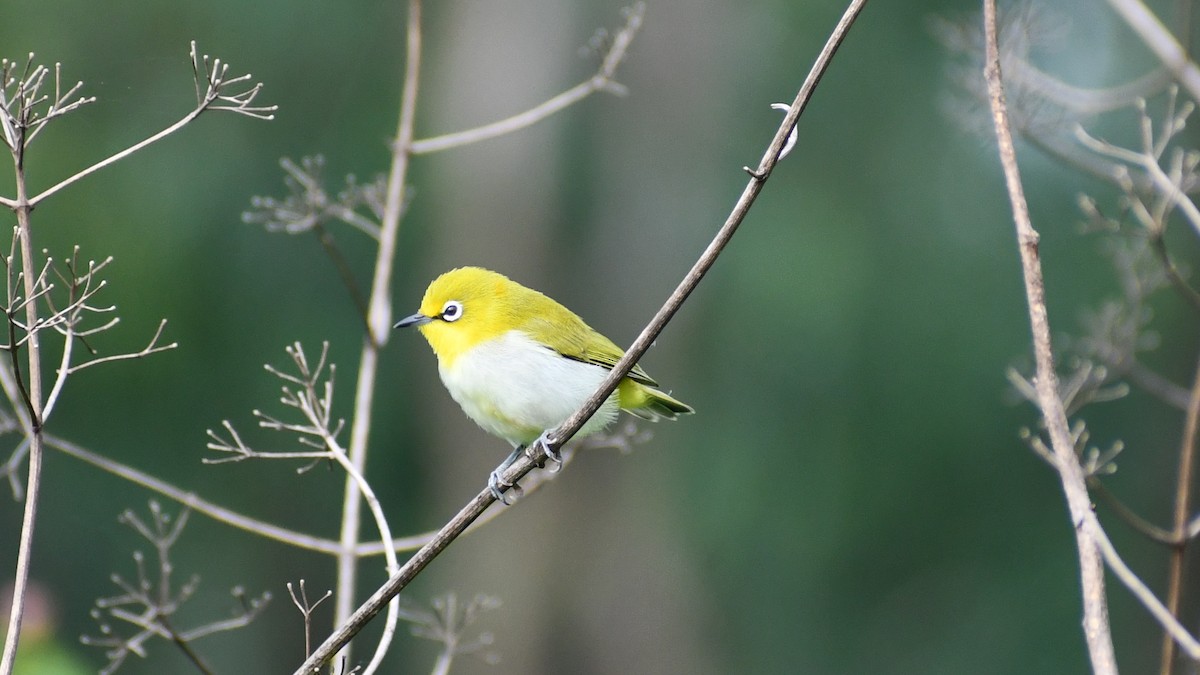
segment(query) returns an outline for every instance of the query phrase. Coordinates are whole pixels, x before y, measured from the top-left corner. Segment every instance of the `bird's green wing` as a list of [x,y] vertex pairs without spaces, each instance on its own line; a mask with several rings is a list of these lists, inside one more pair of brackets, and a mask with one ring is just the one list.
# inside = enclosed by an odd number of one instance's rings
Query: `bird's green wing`
[[[623,350],[610,340],[590,327],[579,316],[544,295],[540,297],[549,303],[534,313],[534,318],[529,319],[522,328],[537,340],[567,358],[611,369],[624,354]],[[658,384],[636,363],[627,376],[634,381],[653,386]]]

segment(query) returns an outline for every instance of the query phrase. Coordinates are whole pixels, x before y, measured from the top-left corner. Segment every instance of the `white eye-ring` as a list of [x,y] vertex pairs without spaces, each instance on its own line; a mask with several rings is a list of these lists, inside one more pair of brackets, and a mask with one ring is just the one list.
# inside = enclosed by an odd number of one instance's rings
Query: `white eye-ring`
[[440,315],[441,319],[446,322],[453,322],[461,318],[463,314],[463,306],[461,302],[456,300],[446,302]]

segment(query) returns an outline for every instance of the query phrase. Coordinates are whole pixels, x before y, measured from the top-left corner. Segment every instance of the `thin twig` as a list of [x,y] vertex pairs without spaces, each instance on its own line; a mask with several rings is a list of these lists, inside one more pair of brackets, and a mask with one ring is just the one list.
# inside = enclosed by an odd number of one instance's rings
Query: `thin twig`
[[[31,209],[47,198],[70,185],[149,146],[179,130],[193,121],[207,110],[224,110],[262,119],[271,119],[270,115],[265,114],[273,111],[276,107],[254,108],[247,106],[259,89],[255,87],[247,100],[246,94],[235,95],[235,105],[216,105],[217,101],[230,99],[223,88],[248,79],[248,75],[230,79],[222,79],[227,65],[222,66],[218,58],[211,69],[202,75],[199,71],[194,72],[197,90],[198,102],[196,108],[178,121],[159,132],[80,171],[27,200]],[[194,70],[198,63],[198,53],[194,42],[190,45]],[[209,90],[201,94],[200,83],[204,77]],[[204,56],[204,64],[208,66],[208,57]]]
[[[47,434],[45,438],[47,446],[177,502],[190,510],[231,526],[293,547],[336,556],[341,546],[337,541],[283,528],[270,523],[249,517],[181,489],[167,482],[94,452],[66,439]],[[395,552],[414,551],[425,545],[436,535],[436,530],[391,539],[390,546]],[[354,549],[355,556],[362,557],[383,555],[386,547],[378,541],[360,542]],[[480,521],[488,520],[505,511],[496,510]],[[0,374],[7,372],[0,368]]]
[[[392,542],[391,530],[375,493],[360,471],[351,463],[336,438],[342,427],[342,421],[332,418],[333,387],[335,367],[331,364],[326,368],[329,344],[323,344],[320,357],[315,364],[310,363],[301,345],[296,343],[286,349],[293,362],[296,375],[268,365],[267,370],[285,381],[281,402],[300,411],[304,418],[302,423],[286,422],[255,410],[261,427],[298,434],[300,443],[316,448],[311,452],[258,452],[246,445],[231,423],[223,422],[229,439],[209,430],[210,448],[231,453],[233,459],[258,458],[306,458],[323,459],[335,462],[354,480],[359,493],[365,501],[375,521],[382,542]],[[399,617],[398,603],[390,603],[383,632],[370,662],[363,671],[363,675],[370,675],[378,669],[394,636]],[[396,573],[399,567],[394,548],[384,547],[387,575]],[[338,558],[346,552],[339,548]]]
[[[334,367],[331,363],[326,371],[329,343],[323,343],[321,355],[315,364],[310,364],[301,345],[297,343],[287,348],[298,374],[294,375],[272,367],[267,369],[285,381],[297,385],[296,389],[285,385],[282,402],[301,411],[308,425],[286,424],[258,412],[263,427],[300,433],[302,441],[308,441],[310,435],[319,438],[325,457],[339,465],[354,480],[374,519],[382,542],[392,541],[391,530],[378,498],[360,470],[349,459],[336,438],[341,426],[341,420],[333,422],[332,411]],[[371,660],[362,673],[370,675],[378,669],[394,636],[399,617],[398,601],[389,605],[384,629]],[[389,576],[398,572],[399,566],[394,549],[385,547],[386,572]],[[245,447],[227,422],[226,427],[237,440],[238,447]]]
[[1091,136],[1083,127],[1076,125],[1075,135],[1082,144],[1098,154],[1142,168],[1151,182],[1163,197],[1179,209],[1196,233],[1200,235],[1200,209],[1189,199],[1183,190],[1160,166],[1158,157],[1149,149],[1139,152],[1119,147]]
[[1178,385],[1147,367],[1135,359],[1131,359],[1128,363],[1120,364],[1117,370],[1129,379],[1136,386],[1178,410],[1186,410],[1188,406],[1189,396],[1188,390]]
[[1094,477],[1089,479],[1088,484],[1094,494],[1100,497],[1113,511],[1118,517],[1139,533],[1149,539],[1168,546],[1174,546],[1178,544],[1179,538],[1171,532],[1149,522],[1123,503],[1105,487],[1102,481]]
[[10,613],[4,648],[3,660],[0,664],[0,673],[7,675],[12,672],[14,666],[19,633],[23,617],[25,593],[28,581],[33,532],[40,493],[42,460],[44,454],[39,434],[31,438],[28,469],[28,477],[25,490],[25,508],[23,512],[22,526],[18,551],[17,571],[14,576],[12,601],[9,609]]
[[[1147,609],[1193,660],[1200,660],[1200,643],[1175,618],[1144,583],[1125,563],[1103,530],[1095,519],[1094,513],[1086,527],[1091,531],[1094,539],[1105,561],[1114,574]],[[1115,666],[1110,672],[1115,672]]]
[[[319,221],[312,229],[323,249],[333,264],[356,307],[365,329],[369,332],[367,302],[354,275],[352,267],[336,244],[332,235]],[[357,215],[352,211],[343,209],[346,213]]]
[[313,610],[332,595],[332,591],[328,590],[319,598],[315,602],[311,602],[308,598],[304,579],[300,579],[298,584],[299,593],[290,581],[286,584],[293,603],[301,613],[304,625],[304,655],[307,656],[311,650],[311,627]]
[[215,671],[213,671],[195,649],[191,646],[189,638],[176,630],[167,616],[164,615],[157,617],[157,622],[166,630],[170,640],[184,655],[202,675],[215,675]]
[[[213,672],[192,646],[195,641],[211,634],[243,627],[259,616],[271,598],[270,593],[249,599],[240,587],[232,588],[232,594],[242,607],[231,617],[200,625],[188,630],[180,630],[175,627],[173,619],[199,587],[200,577],[195,575],[181,585],[173,584],[171,578],[175,568],[170,558],[171,550],[178,540],[188,519],[186,509],[173,519],[154,500],[150,500],[150,519],[144,519],[131,510],[125,510],[119,521],[131,527],[156,548],[157,576],[148,569],[146,557],[140,550],[132,555],[137,576],[130,580],[116,573],[110,577],[120,592],[96,600],[93,616],[99,623],[99,636],[83,635],[81,640],[84,644],[105,648],[109,663],[100,673],[115,673],[130,654],[145,656],[145,643],[156,637],[171,641],[201,673]],[[107,623],[105,616],[134,627],[133,635],[124,635]]]
[[[339,549],[338,543],[332,540],[313,536],[283,528],[248,517],[209,501],[192,493],[179,489],[172,484],[96,453],[66,439],[45,434],[46,445],[110,473],[130,482],[146,488],[186,506],[191,510],[242,530],[295,547],[328,554],[336,554]],[[396,541],[411,546],[417,542]]]
[[626,22],[623,28],[614,35],[609,49],[602,61],[598,71],[588,79],[533,108],[505,119],[475,128],[414,141],[411,145],[411,154],[422,155],[459,147],[498,137],[529,127],[599,91],[605,91],[620,95],[625,93],[624,88],[613,79],[617,68],[624,58],[629,46],[642,23],[646,3],[638,2],[626,10]]
[[43,414],[46,418],[52,413],[63,388],[69,375],[74,345],[73,333],[68,322],[67,332],[64,338],[59,367],[44,408]]
[[[514,484],[519,478],[547,460],[547,446],[559,447],[594,413],[620,380],[646,351],[651,343],[706,273],[743,220],[770,174],[793,128],[834,55],[865,4],[867,0],[852,0],[815,62],[783,122],[780,126],[730,215],[692,269],[587,403],[555,430],[549,432],[513,463],[502,477],[503,483]],[[344,623],[320,645],[296,671],[296,675],[314,674],[336,654],[435,558],[496,500],[490,488],[485,488],[455,515],[428,544],[419,550]]]
[[[13,371],[18,376],[17,383],[27,405],[30,421],[28,476],[25,491],[25,498],[7,630],[0,660],[0,675],[9,675],[14,667],[24,610],[25,595],[30,571],[33,539],[40,497],[41,473],[44,450],[42,406],[43,401],[40,340],[36,331],[31,328],[39,323],[37,303],[30,301],[25,304],[26,324],[31,327],[27,333],[27,350],[28,385],[21,384],[20,368],[15,341],[10,340]],[[23,138],[15,149],[15,166],[18,208],[16,212],[18,223],[15,235],[19,241],[24,297],[31,299],[38,294],[37,281],[29,272],[34,266],[34,258],[30,216],[33,206],[27,199],[27,187],[23,164],[25,146]],[[9,311],[10,338],[14,318],[13,309]]]
[[[1166,594],[1166,608],[1172,617],[1178,617],[1183,588],[1184,563],[1187,546],[1191,540],[1185,535],[1190,516],[1193,469],[1197,435],[1200,430],[1200,363],[1198,361],[1188,408],[1186,413],[1184,430],[1180,443],[1173,518],[1173,533],[1177,539],[1171,550],[1168,571],[1168,586]],[[1169,675],[1173,669],[1176,647],[1175,637],[1168,629],[1164,634],[1161,648],[1160,673]]]
[[1109,4],[1139,36],[1147,46],[1189,93],[1193,100],[1200,100],[1200,68],[1189,58],[1187,53],[1171,33],[1141,0],[1108,0]]
[[1159,231],[1151,234],[1149,243],[1159,259],[1166,277],[1176,291],[1196,312],[1200,313],[1200,292],[1190,286],[1183,274],[1175,264],[1173,258],[1169,253],[1163,232]]
[[1091,529],[1085,525],[1094,518],[1083,474],[1077,458],[1063,403],[1058,394],[1058,379],[1055,372],[1042,272],[1038,249],[1039,234],[1033,228],[1025,199],[1010,128],[1000,65],[995,0],[984,0],[984,17],[986,52],[984,72],[1000,156],[1012,208],[1029,310],[1037,373],[1035,381],[1039,404],[1057,461],[1056,466],[1067,501],[1076,537],[1083,595],[1083,626],[1094,673],[1107,675],[1117,673],[1106,604],[1103,562]]
[[[354,479],[373,516],[382,541],[391,541],[392,537],[390,527],[376,495],[364,477],[349,460],[344,451],[336,445],[332,439],[326,439],[330,446],[330,453],[347,474]],[[370,675],[379,669],[394,636],[399,617],[398,598],[389,603],[383,631],[371,660],[363,671],[363,675]],[[388,548],[384,550],[387,575],[395,575],[399,570],[399,564],[394,549]]]
[[30,199],[30,204],[35,206],[47,198],[72,184],[145,148],[176,132],[196,119],[205,109],[197,107],[179,120],[161,131],[78,172],[47,189]]
[[91,360],[76,364],[69,368],[68,373],[72,374],[89,367],[105,363],[125,360],[140,359],[153,354],[178,348],[178,343],[174,342],[163,345],[157,344],[167,323],[167,319],[161,319],[155,332],[146,346],[137,351],[95,358]]
[[1158,67],[1149,72],[1118,85],[1101,88],[1078,87],[1070,84],[1038,68],[1025,58],[1006,59],[1005,65],[1011,62],[1016,68],[1021,87],[1026,87],[1060,107],[1070,111],[1079,116],[1096,115],[1125,107],[1138,98],[1147,98],[1159,93],[1173,81],[1171,73],[1163,67]]
[[[10,151],[16,152],[28,147],[48,122],[95,101],[95,97],[80,97],[73,101],[69,100],[75,96],[82,87],[82,82],[77,82],[63,94],[62,87],[61,64],[54,64],[54,97],[39,93],[49,73],[49,69],[41,65],[33,66],[34,53],[29,53],[21,76],[14,76],[16,62],[0,58],[0,129],[3,133],[3,141]],[[12,200],[0,199],[0,203],[12,208],[16,206]],[[43,104],[47,104],[45,110],[40,115],[37,111]]]

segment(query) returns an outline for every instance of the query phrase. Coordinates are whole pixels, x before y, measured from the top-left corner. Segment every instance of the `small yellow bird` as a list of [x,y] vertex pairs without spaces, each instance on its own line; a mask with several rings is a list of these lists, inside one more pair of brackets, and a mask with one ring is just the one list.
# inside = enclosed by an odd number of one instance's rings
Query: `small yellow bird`
[[[521,285],[496,272],[477,267],[461,267],[442,274],[428,286],[418,312],[395,323],[395,328],[417,326],[437,356],[440,378],[453,398],[480,427],[514,445],[513,453],[493,472],[489,484],[497,498],[501,497],[500,473],[545,431],[557,427],[582,405],[624,353],[621,348],[586,324],[579,316],[544,294]],[[651,422],[693,413],[693,408],[657,388],[657,383],[636,364],[610,397],[575,436],[580,437],[603,430],[615,420],[619,409]]]

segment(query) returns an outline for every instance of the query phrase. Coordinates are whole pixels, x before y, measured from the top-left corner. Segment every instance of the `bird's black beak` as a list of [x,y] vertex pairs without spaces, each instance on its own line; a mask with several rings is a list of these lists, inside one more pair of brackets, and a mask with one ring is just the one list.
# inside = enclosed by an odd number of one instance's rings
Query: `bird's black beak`
[[401,320],[394,324],[393,328],[403,328],[411,326],[418,326],[427,324],[433,321],[433,318],[432,318],[420,313],[416,313]]

